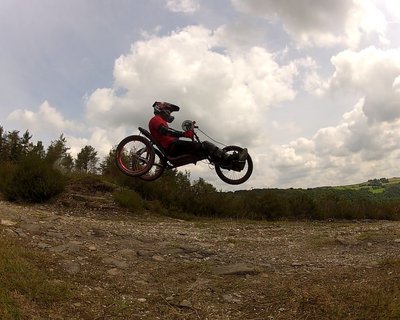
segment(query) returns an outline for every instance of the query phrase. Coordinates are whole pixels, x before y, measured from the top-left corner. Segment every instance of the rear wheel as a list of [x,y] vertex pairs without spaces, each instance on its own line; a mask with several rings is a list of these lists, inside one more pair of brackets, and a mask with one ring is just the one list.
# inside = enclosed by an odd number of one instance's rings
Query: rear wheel
[[166,163],[166,162],[163,155],[162,154],[158,149],[154,149],[155,153],[155,159],[153,165],[148,172],[140,176],[139,178],[145,181],[153,181],[159,178],[163,173],[165,169]]
[[[243,168],[239,171],[231,169],[226,169],[222,168],[216,163],[215,168],[217,174],[221,180],[229,184],[236,185],[241,184],[248,180],[252,173],[253,169],[253,163],[250,155],[248,155],[244,164]],[[242,148],[235,146],[226,146],[223,150],[229,155],[242,151]]]
[[134,177],[138,177],[148,172],[151,168],[154,162],[155,156],[155,152],[153,147],[149,140],[141,136],[137,135],[133,135],[127,137],[121,141],[117,147],[116,152],[116,163],[118,168],[126,175]]

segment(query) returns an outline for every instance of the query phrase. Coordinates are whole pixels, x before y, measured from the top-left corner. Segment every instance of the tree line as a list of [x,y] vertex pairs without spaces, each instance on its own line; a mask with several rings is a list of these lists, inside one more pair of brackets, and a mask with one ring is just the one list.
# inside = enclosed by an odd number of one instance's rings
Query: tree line
[[84,146],[74,159],[69,152],[66,139],[63,135],[51,142],[46,150],[41,142],[31,143],[32,137],[28,131],[21,134],[17,131],[6,132],[0,126],[0,191],[11,200],[20,200],[36,202],[45,201],[62,191],[67,177],[75,172],[94,175],[102,179],[130,190],[138,197],[130,195],[131,201],[144,202],[146,206],[156,211],[175,216],[219,217],[223,218],[256,219],[266,219],[270,220],[287,219],[400,219],[400,184],[386,186],[384,192],[377,194],[364,190],[337,189],[328,187],[305,189],[260,189],[231,192],[222,192],[201,178],[192,182],[189,171],[167,170],[161,178],[151,182],[147,182],[121,174],[115,163],[115,148],[111,149],[106,157],[100,162],[95,149],[90,146]]
[[15,130],[6,132],[2,126],[0,126],[0,162],[6,162],[17,163],[26,156],[34,156],[44,160],[50,165],[55,166],[65,172],[70,172],[75,171],[85,173],[97,173],[99,157],[97,151],[92,146],[88,145],[84,146],[77,155],[75,159],[71,155],[67,146],[67,141],[63,134],[60,135],[58,139],[52,141],[46,150],[41,140],[34,144],[31,140],[32,136],[27,129],[22,135],[19,130]]

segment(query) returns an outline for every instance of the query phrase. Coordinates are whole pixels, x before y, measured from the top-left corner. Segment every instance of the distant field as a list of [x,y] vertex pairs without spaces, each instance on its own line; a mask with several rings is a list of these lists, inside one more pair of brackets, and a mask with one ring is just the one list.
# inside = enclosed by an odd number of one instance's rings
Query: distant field
[[368,181],[362,183],[335,187],[335,189],[339,189],[362,190],[367,190],[373,193],[381,193],[389,186],[397,184],[400,184],[400,177],[394,177],[388,179],[384,178],[378,179],[372,179]]

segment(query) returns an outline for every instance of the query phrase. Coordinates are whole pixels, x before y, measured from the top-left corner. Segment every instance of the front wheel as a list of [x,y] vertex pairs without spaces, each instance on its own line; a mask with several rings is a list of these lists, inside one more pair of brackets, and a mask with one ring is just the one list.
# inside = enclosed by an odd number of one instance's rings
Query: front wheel
[[136,135],[131,135],[122,140],[118,145],[116,151],[116,163],[118,168],[125,174],[132,177],[138,177],[148,172],[151,168],[154,162],[155,158],[155,152],[153,147],[150,141],[142,136]]
[[[248,180],[252,174],[253,168],[253,163],[250,155],[248,155],[245,163],[243,168],[239,171],[231,169],[226,169],[222,168],[216,163],[215,168],[217,174],[221,180],[229,184],[236,185],[241,184]],[[235,146],[228,146],[223,149],[228,155],[240,152],[242,148]]]

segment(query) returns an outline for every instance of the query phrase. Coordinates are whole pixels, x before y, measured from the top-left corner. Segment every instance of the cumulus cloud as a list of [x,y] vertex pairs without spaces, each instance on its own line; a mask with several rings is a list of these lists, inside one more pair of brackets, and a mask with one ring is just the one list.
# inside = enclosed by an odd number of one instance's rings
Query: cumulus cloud
[[344,114],[340,123],[335,126],[320,128],[310,139],[299,138],[285,145],[276,145],[272,146],[269,160],[271,164],[271,169],[275,171],[275,180],[271,183],[288,187],[293,186],[297,187],[331,185],[333,181],[340,181],[340,184],[364,181],[366,177],[374,177],[378,171],[380,176],[395,176],[399,174],[392,165],[400,160],[400,133],[398,129],[400,125],[400,119],[396,119],[389,122],[370,122],[365,111],[366,98],[361,98],[350,112]]
[[[67,145],[70,149],[69,151],[74,157],[84,146],[89,145],[93,146],[101,157],[107,155],[112,148],[118,143],[120,139],[128,134],[127,128],[121,127],[115,127],[111,130],[95,126],[89,126],[85,124],[66,119],[55,107],[51,106],[49,102],[45,101],[39,106],[37,111],[25,109],[18,109],[10,113],[6,120],[14,129],[22,131],[27,130],[33,135],[33,139],[43,141],[45,145],[48,144],[62,133],[66,137]],[[107,108],[106,103],[99,104],[102,109]]]
[[374,177],[378,171],[380,176],[394,176],[398,174],[392,165],[400,160],[400,133],[398,129],[400,125],[400,62],[398,58],[400,53],[398,49],[378,49],[374,47],[369,47],[359,51],[346,50],[331,58],[335,71],[329,82],[324,82],[323,93],[331,92],[343,94],[349,93],[360,98],[351,111],[345,113],[337,125],[321,128],[310,139],[300,138],[287,144],[278,146],[272,146],[270,158],[271,168],[275,173],[274,184],[289,186],[306,186],[332,185],[332,181],[351,182],[363,181],[367,177]]
[[[46,101],[37,108],[18,109],[9,114],[6,121],[16,129],[27,129],[35,135],[41,132],[53,139],[63,131],[75,155],[84,145],[92,145],[103,156],[127,134],[137,133],[137,126],[146,126],[152,114],[151,104],[156,100],[174,102],[182,107],[173,125],[177,128],[183,119],[195,119],[202,129],[218,140],[228,144],[237,144],[249,147],[255,167],[251,181],[242,187],[255,186],[305,186],[328,185],[334,181],[351,182],[372,177],[378,172],[380,176],[390,176],[398,166],[400,155],[399,141],[400,109],[400,49],[388,49],[391,44],[399,41],[396,24],[400,16],[398,0],[341,0],[331,1],[309,0],[230,0],[237,12],[214,1],[200,2],[210,14],[212,10],[216,15],[196,15],[201,6],[199,0],[167,0],[151,2],[150,7],[165,25],[143,24],[139,19],[126,30],[126,15],[111,15],[117,24],[115,30],[125,30],[122,37],[115,37],[126,49],[126,41],[133,41],[130,49],[114,61],[113,79],[106,81],[107,75],[85,82],[85,86],[70,87],[69,75],[60,78],[60,85],[68,89],[68,97],[89,92],[84,100],[85,118],[78,122],[67,119],[60,110]],[[68,28],[68,37],[76,41],[75,45],[80,47],[94,37],[86,25],[74,20],[76,28],[81,30],[72,38]],[[204,177],[221,188],[213,171],[209,171],[207,166],[198,166],[192,173],[193,178]],[[82,52],[68,58],[96,62],[96,57]],[[37,46],[41,59],[30,59],[34,63],[50,56],[47,51]],[[52,65],[63,65],[65,57],[53,54]],[[124,13],[141,8],[132,3],[122,9]],[[195,18],[190,23],[202,22],[202,26],[181,26],[191,18]],[[32,72],[31,79],[43,79],[38,72]],[[11,68],[9,74],[25,73],[18,69]],[[58,93],[39,80],[40,89],[47,88]],[[110,47],[110,42],[104,41],[101,51]],[[143,38],[131,40],[132,31]],[[31,89],[37,97],[47,93]],[[180,17],[170,12],[187,14],[184,18]],[[351,48],[338,53],[344,45]],[[95,88],[111,82],[112,86]],[[13,63],[21,68],[20,60]],[[80,65],[81,61],[74,60],[74,65]],[[29,92],[22,86],[20,92]],[[26,72],[37,69],[23,68]],[[49,11],[40,8],[47,16]]]
[[400,97],[398,76],[400,76],[400,62],[399,58],[400,53],[400,49],[394,49],[384,50],[373,47],[369,47],[358,52],[349,50],[344,51],[334,56],[331,60],[336,70],[330,85],[332,90],[351,90],[365,97],[365,102],[363,110],[370,121],[394,121],[400,117]]
[[400,19],[400,4],[398,0],[386,0],[385,2],[385,6],[388,14],[395,19],[397,20],[393,21],[389,21],[392,22],[399,23],[400,21],[396,19]]
[[7,120],[13,123],[26,128],[40,132],[59,132],[65,130],[79,130],[81,126],[72,121],[66,120],[62,114],[54,107],[51,106],[48,101],[44,101],[39,107],[39,110],[36,112],[30,110],[24,109],[17,109],[10,113]]
[[255,46],[262,42],[262,40],[265,35],[265,31],[263,30],[249,19],[242,19],[220,26],[215,32],[215,37],[219,45],[230,50],[243,49],[247,49],[253,46]]
[[77,135],[72,132],[66,134],[67,143],[70,148],[69,152],[75,157],[79,153],[81,149],[87,145],[94,147],[100,157],[103,157],[109,154],[110,150],[124,137],[127,135],[126,129],[122,127],[109,130],[105,128],[95,127],[90,127],[86,129],[86,137],[80,136],[82,135]]
[[200,7],[198,0],[167,0],[166,7],[173,12],[193,13],[193,12],[197,11]]
[[145,126],[152,113],[151,104],[156,100],[170,101],[183,107],[177,117],[195,119],[204,129],[226,142],[250,144],[257,140],[260,129],[263,125],[264,113],[266,109],[280,102],[294,99],[296,92],[293,86],[294,79],[298,73],[298,66],[295,62],[284,65],[278,64],[273,54],[260,47],[253,47],[243,52],[220,51],[219,35],[208,29],[200,26],[191,26],[162,37],[155,37],[134,43],[129,53],[118,58],[115,63],[114,72],[114,88],[97,89],[87,100],[87,118],[99,124],[117,126],[124,125]]
[[237,10],[249,13],[266,18],[272,21],[281,21],[288,34],[301,46],[308,46],[312,45],[323,46],[327,46],[337,44],[345,44],[352,47],[357,47],[361,41],[364,35],[378,34],[382,42],[387,42],[385,35],[387,22],[383,14],[375,5],[373,1],[369,0],[344,0],[330,1],[308,0],[286,0],[282,1],[266,0],[231,0],[234,6]]

